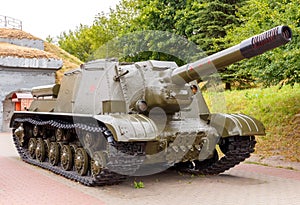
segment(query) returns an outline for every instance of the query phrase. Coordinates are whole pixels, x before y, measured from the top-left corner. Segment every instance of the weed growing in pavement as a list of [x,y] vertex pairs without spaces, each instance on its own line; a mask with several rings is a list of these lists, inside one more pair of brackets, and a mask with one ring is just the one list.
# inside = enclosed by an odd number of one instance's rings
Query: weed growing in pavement
[[144,183],[141,181],[138,182],[134,181],[134,188],[138,189],[143,188],[144,188]]

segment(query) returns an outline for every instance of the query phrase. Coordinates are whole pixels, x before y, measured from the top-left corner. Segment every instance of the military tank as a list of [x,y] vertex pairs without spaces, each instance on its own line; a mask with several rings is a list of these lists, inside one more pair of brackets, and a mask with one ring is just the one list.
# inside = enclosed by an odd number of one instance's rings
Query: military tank
[[195,174],[214,175],[221,173],[233,167],[248,158],[253,151],[256,143],[255,136],[265,135],[265,128],[261,122],[252,117],[242,114],[211,113],[200,90],[197,81],[201,76],[211,74],[215,68],[219,69],[246,58],[250,58],[287,43],[292,39],[291,29],[287,26],[279,26],[263,33],[245,40],[239,44],[189,64],[180,67],[174,62],[152,60],[127,64],[106,60],[95,60],[84,64],[79,68],[65,73],[61,84],[41,86],[32,88],[32,93],[34,100],[27,111],[15,111],[12,117],[10,125],[13,132],[13,140],[22,160],[29,163],[49,170],[55,173],[89,186],[114,184],[124,181],[128,176],[152,174],[171,167],[181,171]]

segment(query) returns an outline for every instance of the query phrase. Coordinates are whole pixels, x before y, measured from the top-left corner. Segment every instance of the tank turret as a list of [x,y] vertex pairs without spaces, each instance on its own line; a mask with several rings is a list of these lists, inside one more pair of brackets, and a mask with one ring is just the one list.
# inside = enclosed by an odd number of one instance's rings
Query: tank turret
[[[288,26],[280,26],[245,40],[239,44],[217,53],[180,67],[174,62],[152,60],[127,64],[106,60],[97,60],[86,63],[79,68],[65,73],[60,85],[39,86],[32,89],[34,99],[28,111],[18,111],[13,114],[11,121],[11,126],[13,130],[13,140],[22,159],[27,162],[46,169],[86,185],[102,185],[118,183],[126,179],[125,175],[141,175],[152,174],[173,167],[180,171],[196,174],[218,174],[232,167],[248,158],[253,151],[256,143],[255,136],[264,135],[265,131],[263,124],[254,118],[243,114],[210,113],[209,109],[196,82],[201,77],[206,76],[221,68],[241,60],[259,55],[269,50],[285,44],[291,40],[292,32]],[[217,145],[224,154],[219,157],[216,147]]]

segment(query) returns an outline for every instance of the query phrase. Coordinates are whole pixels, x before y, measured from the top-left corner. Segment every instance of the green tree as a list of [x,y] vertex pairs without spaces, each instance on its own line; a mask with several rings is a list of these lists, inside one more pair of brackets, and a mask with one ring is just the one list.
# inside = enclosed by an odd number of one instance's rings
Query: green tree
[[[188,48],[185,43],[177,42],[173,37],[154,35],[152,31],[147,35],[142,35],[144,41],[140,41],[141,35],[127,36],[129,32],[152,30],[166,31],[183,36],[195,43],[209,55],[238,43],[251,36],[278,25],[285,24],[291,26],[294,33],[293,41],[285,46],[274,50],[250,60],[240,62],[228,67],[221,73],[223,80],[227,83],[238,82],[245,85],[255,81],[262,82],[266,85],[282,84],[299,82],[299,48],[299,17],[298,0],[184,0],[121,0],[120,4],[108,14],[99,13],[96,17],[92,26],[81,25],[74,31],[70,31],[61,35],[58,42],[61,47],[84,61],[91,59],[92,55],[100,48],[109,51],[114,47],[101,48],[104,44],[117,37],[126,37],[118,44],[114,45],[117,51],[128,55],[121,60],[136,61],[151,59],[176,61],[179,65],[187,63],[171,54],[176,53],[176,49],[184,51],[184,47]],[[132,54],[130,50],[136,51],[146,47],[143,52]],[[170,49],[169,53],[158,52],[164,48]],[[118,50],[121,47],[123,51]]]
[[[188,0],[139,0],[136,8],[139,10],[139,14],[133,22],[131,26],[131,31],[144,31],[149,30],[154,31],[147,34],[144,38],[148,40],[144,43],[143,48],[149,48],[144,51],[133,56],[127,58],[128,61],[139,61],[151,59],[162,60],[176,61],[180,65],[184,63],[182,59],[170,54],[171,53],[176,53],[176,48],[178,51],[180,46],[174,46],[174,38],[171,34],[178,34],[176,27],[176,20],[177,12],[185,8]],[[170,53],[158,52],[166,49],[167,48],[171,49]],[[141,47],[138,45],[131,45],[131,50],[138,50],[132,47]],[[155,31],[166,31],[166,33],[162,33],[158,32],[156,34],[161,34],[156,36],[155,37]],[[169,33],[171,38],[168,38]]]
[[[241,23],[241,22],[236,15],[236,10],[246,2],[243,0],[203,0],[199,1],[192,1],[191,8],[187,7],[186,9],[182,11],[181,17],[179,16],[178,28],[185,28],[184,32],[188,39],[194,42],[198,45],[209,55],[225,49],[229,46],[225,43],[223,39],[226,35],[227,31],[235,27]],[[236,80],[235,72],[231,70],[227,69],[220,71],[221,77],[226,86],[226,89],[230,89],[232,81]]]
[[85,25],[81,25],[74,31],[69,31],[68,33],[64,32],[58,37],[59,39],[58,43],[60,47],[81,60],[84,61],[92,54],[92,46],[93,42],[92,33],[89,26]]
[[185,8],[189,4],[188,0],[140,0],[137,7],[140,11],[140,15],[136,18],[135,23],[132,27],[136,30],[151,30],[168,31],[173,33],[177,33],[176,23],[176,19],[177,13]]
[[243,75],[251,76],[251,78],[256,80],[257,82],[262,83],[266,86],[281,84],[289,84],[300,83],[300,60],[299,56],[300,52],[299,38],[300,26],[300,10],[298,9],[299,1],[297,0],[249,0],[246,5],[240,8],[238,12],[239,17],[244,23],[240,26],[229,31],[226,40],[234,44],[240,42],[241,40],[262,32],[278,25],[287,25],[291,27],[293,31],[293,40],[288,44],[279,48],[277,48],[262,55],[249,60],[238,63],[229,67],[229,69],[236,73],[236,76]]
[[[234,16],[234,11],[240,0],[236,0],[224,1],[216,0],[212,2],[203,0],[199,1],[189,0],[122,0],[116,9],[111,9],[108,15],[101,13],[96,16],[92,26],[81,26],[74,31],[70,31],[61,35],[58,42],[61,47],[85,62],[95,50],[107,42],[115,37],[119,37],[133,31],[152,30],[166,31],[184,36],[189,40],[197,44],[208,53],[214,52],[223,48],[217,38],[222,38],[226,33],[226,29],[232,27],[231,23],[238,23]],[[175,60],[180,64],[185,63],[173,56],[158,52],[150,52],[145,52],[127,60],[143,60],[147,59],[170,60]],[[159,37],[155,38],[151,37],[153,39],[152,44],[149,41],[149,47],[153,47],[154,42],[159,42]],[[167,45],[175,45],[170,39],[170,44],[166,43]],[[166,46],[165,44],[160,46]]]
[[[224,49],[228,47],[223,40],[226,35],[228,30],[237,26],[241,22],[236,15],[236,11],[246,0],[197,0],[199,1],[191,0],[175,0],[177,1],[166,0],[162,1],[158,0],[142,0],[140,15],[137,19],[138,25],[141,25],[143,29],[149,29],[167,31],[186,37],[189,40],[195,43],[208,55]],[[224,80],[229,82],[234,78],[230,78],[233,73],[227,69],[222,76]],[[166,55],[161,54],[157,55],[153,54],[149,54],[150,58],[155,58],[160,57],[160,59],[166,59]],[[180,64],[186,63],[188,62],[181,62],[175,59],[171,56],[167,56],[167,60],[174,60]]]
[[210,54],[220,50],[226,47],[220,39],[226,36],[226,31],[236,26],[239,22],[239,20],[235,14],[238,7],[240,7],[245,0],[215,0],[211,1],[205,0],[162,0],[141,0],[140,9],[140,14],[137,18],[135,28],[139,28],[153,30],[168,31],[183,36],[197,44],[208,54]]
[[179,31],[181,35],[185,35],[190,40],[198,44],[207,54],[211,54],[221,50],[227,47],[222,40],[226,35],[228,30],[236,26],[240,23],[235,13],[237,9],[243,4],[243,0],[203,0],[199,1],[190,1],[190,4],[183,10],[178,13],[176,26]]

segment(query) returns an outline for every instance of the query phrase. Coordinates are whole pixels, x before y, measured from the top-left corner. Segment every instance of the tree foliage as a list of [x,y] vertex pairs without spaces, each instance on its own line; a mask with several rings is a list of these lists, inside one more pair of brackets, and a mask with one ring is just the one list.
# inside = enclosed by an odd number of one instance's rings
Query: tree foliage
[[[61,34],[58,42],[60,47],[84,61],[90,60],[101,47],[102,56],[109,51],[112,47],[102,48],[105,44],[113,39],[123,39],[113,46],[124,49],[121,51],[117,48],[117,52],[123,52],[127,56],[122,56],[124,61],[138,61],[151,59],[176,61],[180,65],[188,62],[172,54],[180,51],[184,55],[189,45],[171,35],[168,39],[168,33],[180,35],[197,45],[208,54],[214,53],[236,44],[247,38],[279,25],[289,25],[294,33],[292,42],[280,48],[275,49],[255,58],[237,63],[228,67],[222,73],[223,80],[228,83],[239,82],[239,86],[248,85],[252,82],[261,82],[266,86],[278,84],[293,84],[299,82],[300,48],[299,40],[300,22],[300,12],[298,8],[299,0],[121,0],[115,9],[111,9],[108,14],[101,13],[96,16],[93,25],[80,25],[76,30]],[[148,30],[161,31],[167,31],[166,35],[160,36]],[[142,34],[128,35],[132,32],[145,32]],[[158,52],[167,48],[171,52]],[[133,55],[129,50],[136,51]],[[138,53],[142,47],[144,51]]]
[[300,60],[299,56],[300,52],[299,38],[300,26],[300,11],[298,8],[299,0],[249,0],[246,5],[240,8],[238,14],[240,19],[244,22],[241,26],[233,28],[226,37],[226,40],[234,44],[253,35],[257,34],[276,26],[281,25],[286,25],[290,26],[293,32],[293,37],[292,42],[284,46],[275,49],[255,58],[235,64],[229,67],[229,69],[235,72],[236,76],[245,75],[250,76],[252,79],[262,83],[267,86],[281,84],[292,84],[300,82]]
[[199,1],[191,0],[146,0],[142,0],[141,5],[140,14],[137,18],[138,25],[143,29],[153,30],[168,31],[185,37],[189,40],[195,43],[208,54],[210,54],[220,50],[226,47],[221,40],[226,34],[227,30],[238,25],[239,21],[235,14],[237,8],[243,4],[244,0],[197,0]]
[[225,37],[227,33],[227,30],[237,26],[239,24],[239,20],[236,15],[236,10],[245,2],[242,0],[204,0],[200,1],[191,1],[191,5],[180,12],[177,18],[178,22],[176,23],[178,30],[183,30],[184,33],[180,33],[181,35],[185,34],[186,37],[200,46],[208,55],[214,53],[223,49],[227,47],[221,39]]
[[71,31],[71,30],[67,33],[65,32],[60,35],[58,43],[61,48],[67,51],[71,54],[79,58],[80,60],[85,61],[91,54],[91,48],[94,42],[92,38],[93,33],[89,26],[84,25],[80,25],[75,31]]

